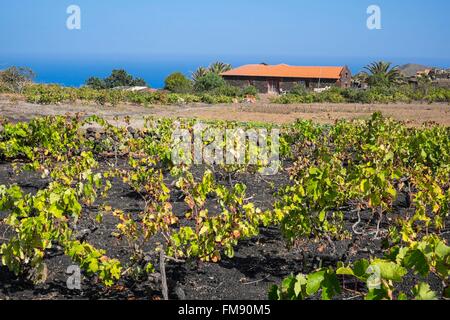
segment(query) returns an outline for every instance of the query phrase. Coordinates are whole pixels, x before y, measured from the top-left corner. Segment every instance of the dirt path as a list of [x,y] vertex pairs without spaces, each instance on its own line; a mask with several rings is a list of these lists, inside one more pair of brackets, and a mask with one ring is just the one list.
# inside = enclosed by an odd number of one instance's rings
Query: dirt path
[[72,104],[50,105],[36,105],[21,101],[13,101],[6,97],[0,95],[0,115],[14,121],[25,121],[37,116],[48,115],[60,115],[82,113],[87,116],[95,114],[111,121],[116,117],[122,118],[126,116],[130,116],[133,126],[138,127],[143,126],[143,116],[174,117],[194,117],[206,120],[227,120],[248,121],[269,122],[282,124],[292,122],[298,119],[312,120],[318,123],[332,123],[338,119],[365,119],[375,112],[380,110],[384,115],[403,121],[407,121],[410,126],[419,126],[425,122],[431,121],[443,125],[450,126],[450,104],[422,104],[418,103],[406,104],[371,105],[353,104],[326,104],[282,105],[270,104],[264,101],[253,104],[231,104],[209,105],[203,104],[159,106],[146,107],[135,105],[120,105],[116,107],[104,107],[96,105]]

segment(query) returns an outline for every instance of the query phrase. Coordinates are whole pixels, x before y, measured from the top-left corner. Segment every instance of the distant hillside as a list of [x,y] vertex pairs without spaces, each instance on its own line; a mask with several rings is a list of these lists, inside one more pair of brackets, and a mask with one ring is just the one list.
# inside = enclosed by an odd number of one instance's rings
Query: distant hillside
[[426,69],[430,69],[433,68],[428,66],[416,64],[407,64],[405,65],[399,66],[399,69],[402,74],[406,77],[411,77],[416,75],[418,73],[416,72],[422,71]]

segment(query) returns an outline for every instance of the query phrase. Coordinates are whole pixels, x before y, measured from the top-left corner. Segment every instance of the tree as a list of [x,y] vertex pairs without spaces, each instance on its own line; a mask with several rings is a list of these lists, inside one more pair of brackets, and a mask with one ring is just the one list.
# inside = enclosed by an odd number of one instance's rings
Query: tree
[[221,73],[226,72],[232,69],[232,65],[221,62],[216,62],[212,64],[211,64],[208,70],[213,73],[220,75]]
[[147,83],[141,78],[134,78],[124,70],[120,69],[121,70],[113,70],[110,76],[104,79],[93,77],[89,78],[86,82],[86,86],[87,85],[95,89],[113,89],[111,88],[126,86],[124,87],[141,86],[147,86]]
[[368,78],[368,84],[371,86],[382,86],[389,87],[400,82],[401,78],[400,72],[397,66],[393,67],[390,62],[379,61],[372,63],[364,68]]
[[213,63],[207,68],[203,67],[199,67],[192,75],[192,78],[195,83],[196,81],[204,76],[209,73],[213,73],[219,75],[224,72],[228,71],[232,69],[232,65],[224,63],[219,61]]
[[195,90],[200,92],[211,91],[218,88],[225,86],[226,84],[225,80],[219,75],[215,73],[210,72],[205,75],[204,76],[199,78],[195,83]]
[[201,67],[199,67],[192,75],[192,79],[195,83],[196,82],[201,78],[203,77],[209,72],[207,68]]
[[119,69],[121,70],[113,70],[110,76],[105,79],[106,86],[107,88],[111,88],[123,86],[146,86],[146,84],[144,80],[140,78],[135,79],[123,69]]
[[165,80],[165,89],[176,93],[187,93],[191,91],[193,86],[191,80],[190,80],[181,73],[179,71],[168,76]]
[[142,78],[135,78],[133,81],[133,86],[148,86],[148,85],[144,79]]
[[25,86],[29,84],[33,81],[35,77],[35,73],[29,68],[25,67],[16,67],[14,66],[7,69],[0,73],[0,80],[4,85],[4,86],[13,92],[18,93],[22,93]]
[[104,80],[97,77],[91,77],[86,81],[86,85],[92,88],[93,89],[99,90],[107,88]]
[[228,64],[221,62],[213,62],[208,68],[200,67],[192,74],[192,78],[194,82],[194,87],[196,91],[210,91],[227,85],[220,75],[224,72],[231,70],[232,66]]

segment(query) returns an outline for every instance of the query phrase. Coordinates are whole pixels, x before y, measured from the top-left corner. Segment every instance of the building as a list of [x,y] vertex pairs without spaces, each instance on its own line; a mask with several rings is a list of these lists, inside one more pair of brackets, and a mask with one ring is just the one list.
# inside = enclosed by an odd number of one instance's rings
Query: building
[[351,72],[346,66],[340,67],[322,67],[300,66],[290,66],[285,64],[277,65],[255,64],[251,65],[245,65],[220,74],[229,84],[243,88],[253,84],[261,93],[277,93],[288,92],[296,85],[301,85],[310,90],[321,89],[332,86],[336,86],[346,88],[351,86]]
[[419,86],[419,80],[422,76],[429,80],[431,85],[435,87],[446,88],[450,88],[450,70],[441,69],[435,68],[430,69],[426,69],[417,71],[416,75],[414,76],[407,77],[407,81],[408,83],[417,87]]

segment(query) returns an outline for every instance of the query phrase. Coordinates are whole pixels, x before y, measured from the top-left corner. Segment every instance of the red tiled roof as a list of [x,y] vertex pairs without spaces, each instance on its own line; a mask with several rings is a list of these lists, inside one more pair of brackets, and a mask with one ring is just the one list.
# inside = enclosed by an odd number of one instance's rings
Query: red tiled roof
[[340,79],[342,71],[344,67],[331,67],[309,66],[290,66],[285,64],[275,65],[253,64],[251,65],[245,65],[221,74],[223,76],[241,76],[264,77],[296,78],[310,78],[333,79]]

